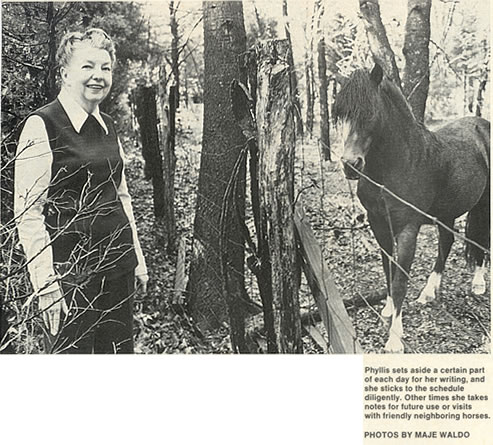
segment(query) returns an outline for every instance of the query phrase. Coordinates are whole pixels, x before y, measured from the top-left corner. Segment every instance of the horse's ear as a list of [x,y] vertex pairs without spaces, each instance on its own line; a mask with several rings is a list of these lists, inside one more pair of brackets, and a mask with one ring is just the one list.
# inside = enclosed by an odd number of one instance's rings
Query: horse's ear
[[370,78],[373,83],[377,86],[381,83],[383,76],[383,71],[381,66],[377,63],[375,63],[375,65],[370,74]]

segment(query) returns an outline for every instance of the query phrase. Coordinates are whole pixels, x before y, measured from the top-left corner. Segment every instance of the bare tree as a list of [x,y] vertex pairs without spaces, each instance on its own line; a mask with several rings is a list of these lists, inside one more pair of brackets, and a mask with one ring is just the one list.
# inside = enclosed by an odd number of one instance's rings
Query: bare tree
[[401,83],[399,72],[395,60],[395,55],[391,47],[387,36],[386,31],[381,19],[379,0],[359,0],[360,10],[365,22],[370,49],[374,57],[381,65],[384,69],[388,77],[392,79],[400,89]]
[[430,30],[430,18],[431,0],[408,0],[408,11],[403,51],[406,62],[402,82],[398,70],[395,59],[395,55],[390,45],[380,14],[379,0],[360,0],[360,10],[365,20],[367,34],[370,48],[375,60],[381,64],[386,74],[395,84],[401,88],[409,101],[414,114],[417,120],[422,122],[424,118],[427,96],[428,96],[430,63],[429,56]]

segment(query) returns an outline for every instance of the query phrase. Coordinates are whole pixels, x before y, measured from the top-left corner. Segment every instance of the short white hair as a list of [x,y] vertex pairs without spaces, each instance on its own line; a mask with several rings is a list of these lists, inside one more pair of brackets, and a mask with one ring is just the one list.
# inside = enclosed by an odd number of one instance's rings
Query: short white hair
[[89,43],[92,47],[105,50],[109,53],[112,64],[113,65],[116,59],[115,52],[115,47],[113,41],[106,32],[98,28],[90,28],[83,33],[81,32],[69,32],[64,35],[57,50],[56,58],[58,67],[64,67],[68,65],[72,56],[74,50],[84,43]]

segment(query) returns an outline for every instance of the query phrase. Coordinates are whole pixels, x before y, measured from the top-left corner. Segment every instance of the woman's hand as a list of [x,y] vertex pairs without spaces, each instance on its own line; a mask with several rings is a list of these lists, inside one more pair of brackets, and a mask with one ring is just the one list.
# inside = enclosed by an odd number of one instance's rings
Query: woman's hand
[[58,333],[62,313],[68,313],[68,309],[64,298],[60,289],[52,292],[39,296],[39,309],[42,314],[44,322],[52,336]]
[[134,278],[136,278],[136,289],[141,289],[144,294],[147,292],[147,285],[149,278],[150,277],[146,274],[142,274],[144,275],[138,275]]

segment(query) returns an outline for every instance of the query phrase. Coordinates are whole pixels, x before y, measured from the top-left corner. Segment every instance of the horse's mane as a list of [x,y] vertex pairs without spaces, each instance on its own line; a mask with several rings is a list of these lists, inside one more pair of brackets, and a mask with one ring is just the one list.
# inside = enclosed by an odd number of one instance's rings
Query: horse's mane
[[[393,128],[398,128],[407,124],[418,125],[409,105],[401,91],[389,80],[384,78],[377,87],[370,78],[369,72],[364,69],[360,69],[353,72],[341,89],[336,98],[333,108],[333,115],[336,122],[342,120],[349,119],[358,128],[364,128],[373,127],[373,124],[383,119]],[[381,101],[377,100],[380,95]]]

